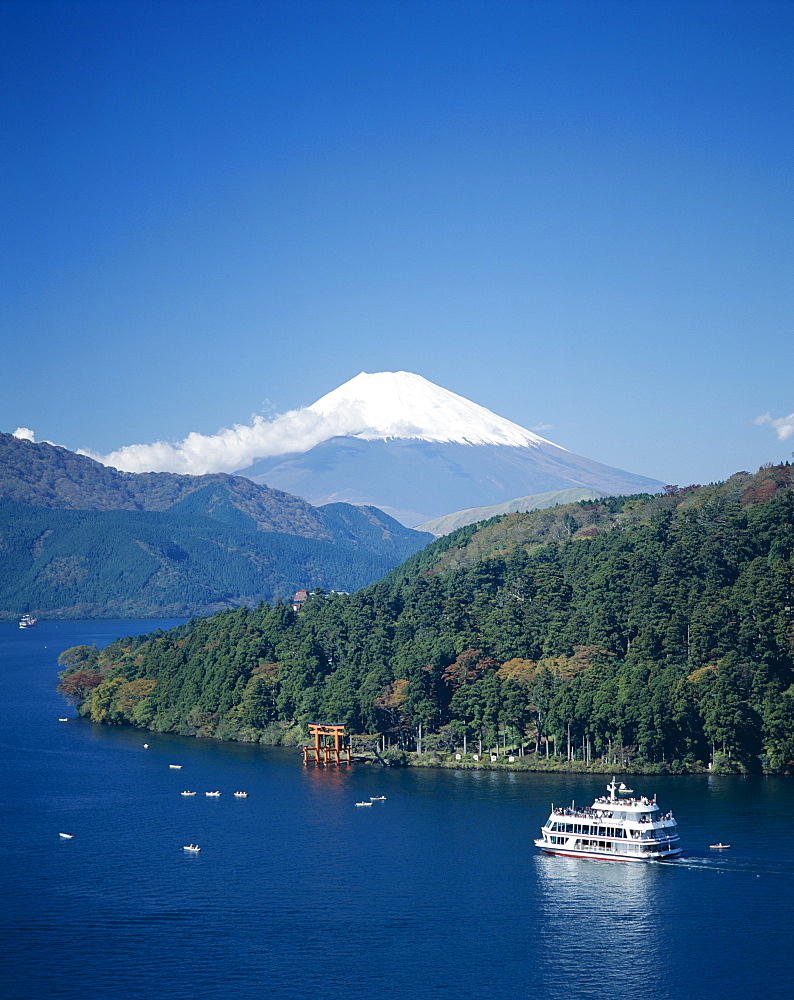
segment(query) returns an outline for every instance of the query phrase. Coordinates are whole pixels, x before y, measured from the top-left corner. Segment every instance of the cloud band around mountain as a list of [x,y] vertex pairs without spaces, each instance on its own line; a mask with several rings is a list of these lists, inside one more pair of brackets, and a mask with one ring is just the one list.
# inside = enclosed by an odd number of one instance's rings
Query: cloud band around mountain
[[256,414],[249,425],[237,424],[209,436],[192,431],[182,441],[174,443],[163,441],[125,446],[105,455],[86,450],[77,452],[119,470],[131,472],[171,472],[194,475],[223,472],[232,473],[264,458],[291,453],[302,453],[335,436],[349,434],[359,420],[355,412],[347,408],[342,408],[328,416],[318,414],[307,407],[287,412],[269,421]]

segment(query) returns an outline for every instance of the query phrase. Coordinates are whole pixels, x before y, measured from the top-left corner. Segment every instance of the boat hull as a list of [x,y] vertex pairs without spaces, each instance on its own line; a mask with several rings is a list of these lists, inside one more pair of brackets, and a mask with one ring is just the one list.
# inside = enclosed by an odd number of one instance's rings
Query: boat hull
[[546,854],[568,857],[610,861],[648,863],[646,862],[671,859],[679,856],[682,852],[682,848],[676,848],[670,851],[637,855],[622,854],[615,852],[604,852],[584,850],[552,845],[539,840],[534,843]]

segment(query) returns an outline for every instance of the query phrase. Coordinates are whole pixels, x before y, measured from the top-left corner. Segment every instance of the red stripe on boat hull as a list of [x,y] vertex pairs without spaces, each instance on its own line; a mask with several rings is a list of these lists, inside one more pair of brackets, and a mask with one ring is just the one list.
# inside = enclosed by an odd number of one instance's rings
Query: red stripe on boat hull
[[576,858],[583,858],[597,860],[632,862],[644,862],[658,860],[664,858],[677,857],[681,852],[671,852],[667,854],[654,856],[629,856],[613,854],[608,854],[600,855],[595,853],[585,852],[572,852],[542,848],[543,853],[553,856],[560,856]]

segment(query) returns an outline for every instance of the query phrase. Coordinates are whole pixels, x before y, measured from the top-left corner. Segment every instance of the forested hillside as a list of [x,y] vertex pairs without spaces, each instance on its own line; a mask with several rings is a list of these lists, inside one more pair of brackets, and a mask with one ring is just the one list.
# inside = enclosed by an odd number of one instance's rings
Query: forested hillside
[[231,475],[183,476],[166,473],[136,474],[119,472],[61,448],[0,435],[0,615],[11,616],[30,611],[38,615],[80,617],[192,616],[246,604],[290,598],[297,589],[355,590],[379,578],[429,541],[432,536],[407,529],[377,509],[338,504],[316,509],[300,499]]
[[207,513],[224,497],[228,505],[253,520],[260,530],[287,531],[312,537],[329,537],[317,510],[297,497],[254,484],[244,478],[220,474],[201,476],[179,475],[171,473],[133,473],[123,472],[46,442],[36,443],[18,439],[8,434],[0,434],[0,496],[26,505],[53,509],[96,510],[163,511],[203,490],[202,512]]
[[354,732],[383,733],[410,749],[421,731],[424,745],[443,755],[466,740],[531,745],[543,757],[678,771],[714,764],[718,770],[785,770],[794,764],[794,473],[787,465],[738,474],[723,484],[668,490],[665,495],[613,498],[496,518],[438,540],[377,583],[352,595],[315,594],[298,615],[282,604],[226,612],[164,634],[119,640],[101,652],[82,646],[64,653],[61,691],[79,701],[81,712],[98,722],[131,723],[159,730],[235,739],[273,741],[293,724],[309,721],[346,722]]

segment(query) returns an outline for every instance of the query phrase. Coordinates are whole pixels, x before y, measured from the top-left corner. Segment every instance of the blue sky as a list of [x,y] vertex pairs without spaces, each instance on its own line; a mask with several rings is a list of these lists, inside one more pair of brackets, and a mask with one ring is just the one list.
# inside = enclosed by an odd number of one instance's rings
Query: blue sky
[[794,5],[788,2],[511,2],[377,2],[44,2],[8,0],[0,5],[0,79],[4,100],[0,171],[3,210],[0,315],[3,355],[0,430],[30,427],[38,439],[104,454],[125,445],[203,434],[305,406],[360,372],[410,370],[592,459],[673,483],[709,482],[790,457],[794,447],[792,364]]

